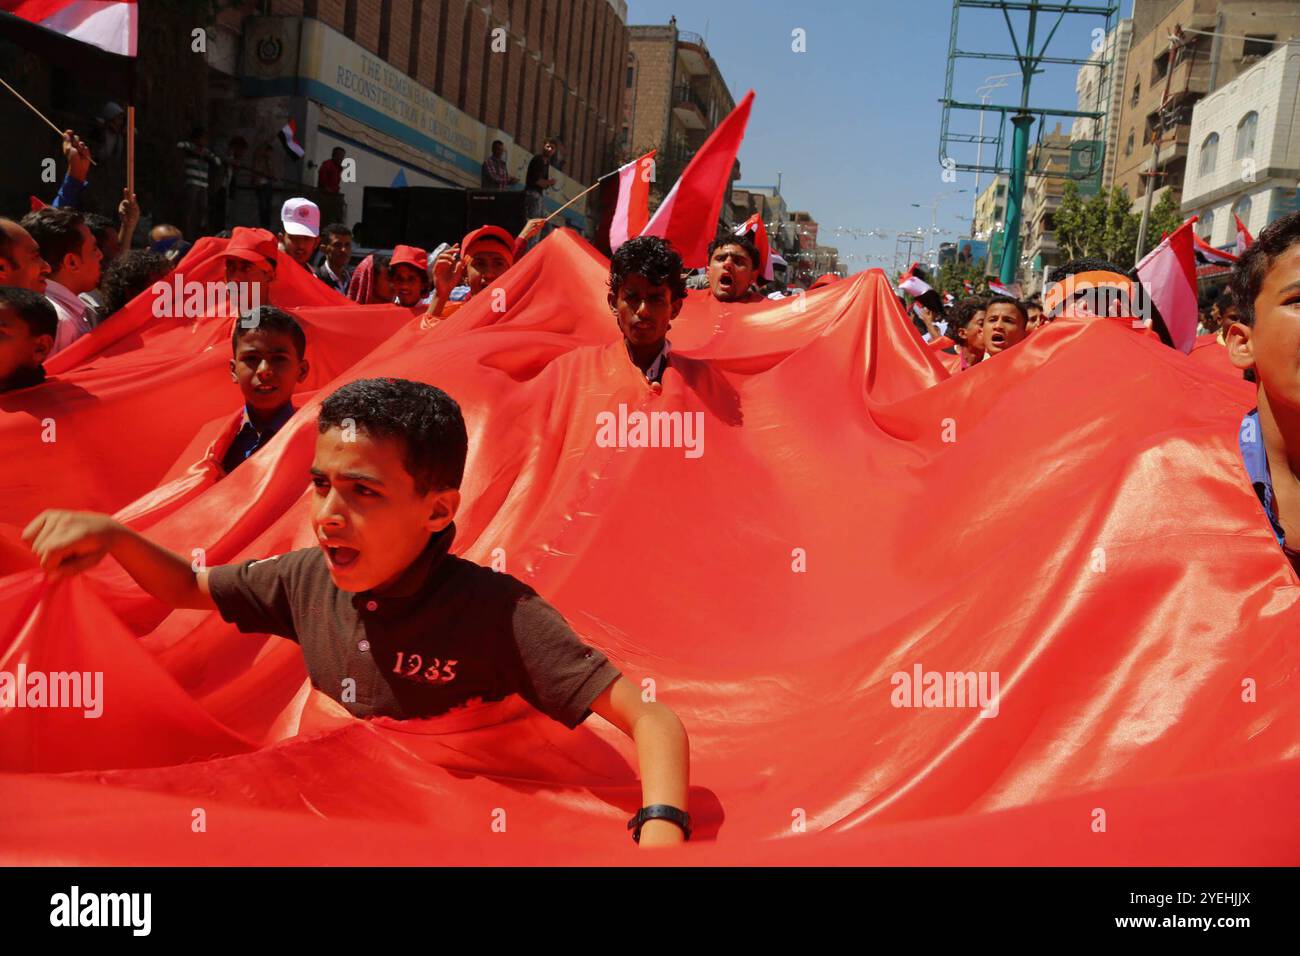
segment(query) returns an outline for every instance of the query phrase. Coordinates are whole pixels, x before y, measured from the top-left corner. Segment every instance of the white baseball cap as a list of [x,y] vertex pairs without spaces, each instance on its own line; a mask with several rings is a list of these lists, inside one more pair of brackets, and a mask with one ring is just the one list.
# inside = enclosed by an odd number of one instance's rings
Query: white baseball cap
[[315,203],[305,198],[297,197],[286,200],[282,208],[281,219],[284,232],[290,235],[302,235],[319,238],[321,216],[319,208]]

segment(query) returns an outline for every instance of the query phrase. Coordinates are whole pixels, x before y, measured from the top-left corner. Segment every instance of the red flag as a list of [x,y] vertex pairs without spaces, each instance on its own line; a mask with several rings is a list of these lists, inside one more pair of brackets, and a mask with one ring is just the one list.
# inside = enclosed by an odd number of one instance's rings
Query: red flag
[[1196,270],[1193,237],[1193,226],[1197,218],[1193,217],[1178,228],[1145,257],[1136,267],[1138,277],[1149,296],[1159,310],[1176,348],[1188,354],[1195,342],[1198,317]]
[[0,0],[0,10],[67,37],[96,46],[108,52],[125,56],[135,56],[137,48],[138,7],[135,0]]
[[34,195],[29,195],[29,206],[31,211],[35,212],[47,207],[49,205]]
[[909,269],[900,278],[897,288],[916,298],[933,289],[928,282],[925,272],[921,268],[919,263],[913,263]]
[[1236,252],[1238,256],[1242,255],[1253,244],[1254,240],[1249,231],[1238,215],[1234,212],[1234,218],[1236,226],[1237,241]]
[[279,133],[282,143],[286,148],[295,158],[299,159],[303,158],[305,151],[298,141],[296,133],[296,124],[293,119],[289,119]]
[[722,202],[731,180],[736,155],[743,138],[754,96],[751,89],[735,109],[724,119],[695,154],[642,233],[667,239],[680,252],[686,268],[699,268],[707,264],[707,248],[716,233]]
[[617,250],[628,239],[640,235],[649,220],[649,185],[654,177],[656,150],[652,149],[647,153],[623,166],[617,172],[618,192],[613,204],[613,214],[609,226],[609,244],[611,251]]
[[[1221,265],[1231,267],[1237,260],[1237,256],[1215,247],[1211,245],[1193,232],[1192,241],[1194,260],[1200,265]],[[1187,222],[1193,222],[1197,219],[1194,217]]]
[[762,270],[765,281],[771,281],[774,277],[773,264],[770,254],[770,247],[765,225],[760,215],[755,213],[735,230],[735,235],[741,236],[750,234],[759,254],[759,262],[755,264],[756,270]]

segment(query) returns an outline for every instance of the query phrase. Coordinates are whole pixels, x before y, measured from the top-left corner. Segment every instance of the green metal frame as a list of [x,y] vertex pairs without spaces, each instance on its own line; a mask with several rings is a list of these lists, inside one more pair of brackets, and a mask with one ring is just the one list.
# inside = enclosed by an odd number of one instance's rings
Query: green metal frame
[[[1046,51],[1067,13],[1104,17],[1107,38],[1114,28],[1119,3],[1025,2],[1002,0],[953,0],[949,51],[941,122],[939,159],[946,168],[1008,176],[1006,232],[999,272],[1003,284],[1014,283],[1018,269],[1020,248],[1019,233],[1026,176],[1030,125],[1038,117],[1040,146],[1047,117],[1088,118],[1102,120],[1101,142],[1105,143],[1107,110],[1087,111],[1030,106],[1031,80],[1044,64],[1094,66],[1103,70],[1099,106],[1110,102],[1111,60],[1107,58],[1046,57]],[[1016,106],[964,102],[953,98],[956,63],[963,59],[1013,61],[1019,64],[1022,80],[1020,103]],[[1015,53],[966,51],[958,47],[960,11],[963,7],[1001,11],[1006,23]],[[975,135],[955,133],[950,129],[953,110],[997,113],[998,121],[996,134]],[[949,145],[974,143],[994,146],[992,163],[958,162],[950,156]],[[1029,14],[1023,49],[1010,16],[1011,10]],[[1057,17],[1041,44],[1035,48],[1039,14],[1053,14]],[[1004,162],[1004,148],[1008,118],[1013,126],[1011,156]],[[1087,176],[1095,175],[1105,161],[1104,147]]]

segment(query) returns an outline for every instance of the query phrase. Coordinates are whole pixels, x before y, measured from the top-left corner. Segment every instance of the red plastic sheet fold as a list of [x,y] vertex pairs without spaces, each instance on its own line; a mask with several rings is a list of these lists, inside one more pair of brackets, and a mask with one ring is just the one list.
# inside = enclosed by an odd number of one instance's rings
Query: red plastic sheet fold
[[[648,679],[689,731],[696,841],[664,854],[637,853],[622,826],[641,801],[633,745],[597,717],[570,732],[513,699],[418,722],[357,721],[307,684],[296,646],[277,637],[241,635],[211,613],[162,609],[111,562],[53,587],[33,570],[0,578],[0,670],[103,672],[102,716],[39,707],[0,711],[0,859],[20,863],[694,863],[709,864],[1294,863],[1300,861],[1296,577],[1274,541],[1236,453],[1237,424],[1253,400],[1246,384],[1110,321],[1059,321],[1007,352],[951,377],[903,315],[882,272],[864,273],[801,298],[736,307],[693,292],[670,333],[674,358],[657,395],[627,360],[605,298],[606,261],[579,240],[557,232],[502,278],[505,313],[484,295],[441,323],[407,321],[331,380],[316,380],[300,411],[266,448],[220,482],[164,484],[120,512],[170,548],[218,564],[309,545],[308,492],[316,402],[346,380],[389,374],[438,384],[462,403],[471,445],[455,551],[485,564],[495,561],[537,589],[638,685]],[[608,422],[639,413],[672,413],[699,425],[690,447],[634,447],[609,440]],[[924,692],[931,674],[973,674],[990,695],[978,705]],[[161,365],[161,342],[136,351]],[[20,467],[6,454],[5,481]]]

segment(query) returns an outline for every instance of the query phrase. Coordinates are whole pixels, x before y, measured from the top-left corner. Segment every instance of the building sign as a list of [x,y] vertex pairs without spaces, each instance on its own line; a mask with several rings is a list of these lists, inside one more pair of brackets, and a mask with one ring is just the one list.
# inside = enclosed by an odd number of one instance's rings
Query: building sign
[[[314,18],[256,17],[245,22],[243,94],[253,96],[291,95],[309,98],[427,154],[432,171],[452,182],[475,189],[480,185],[481,165],[497,133],[374,54]],[[584,188],[557,170],[551,171],[559,186],[546,194],[547,208],[555,209]],[[579,215],[585,210],[585,198],[568,210]]]

